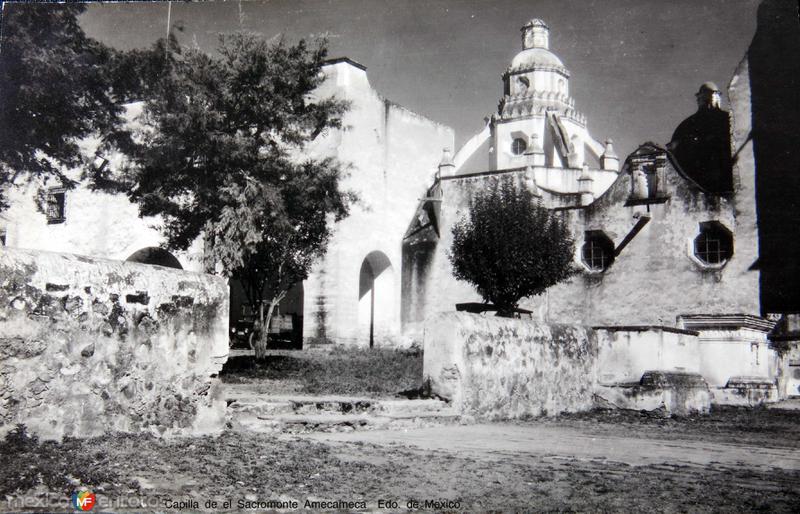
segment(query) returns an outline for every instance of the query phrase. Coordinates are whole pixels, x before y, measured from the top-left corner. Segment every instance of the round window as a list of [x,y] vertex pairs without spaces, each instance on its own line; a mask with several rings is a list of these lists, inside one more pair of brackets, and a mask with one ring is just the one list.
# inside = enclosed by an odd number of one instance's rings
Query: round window
[[511,148],[513,155],[520,155],[524,153],[527,148],[527,144],[525,140],[521,138],[515,138],[512,142]]
[[607,270],[614,260],[614,244],[603,232],[596,231],[587,232],[584,244],[582,248],[582,258],[583,262],[590,271],[601,272]]

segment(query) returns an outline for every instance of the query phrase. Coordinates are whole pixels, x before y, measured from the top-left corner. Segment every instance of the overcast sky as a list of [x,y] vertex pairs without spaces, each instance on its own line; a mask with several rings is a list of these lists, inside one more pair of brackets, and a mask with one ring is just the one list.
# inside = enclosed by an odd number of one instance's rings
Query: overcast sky
[[[755,30],[757,0],[255,0],[222,2],[172,3],[171,22],[185,27],[178,35],[180,42],[210,50],[216,46],[218,33],[242,30],[257,32],[268,38],[282,33],[291,41],[310,36],[328,34],[331,57],[347,56],[367,66],[370,83],[384,96],[416,112],[455,129],[457,147],[483,126],[483,118],[495,111],[502,92],[500,76],[521,47],[519,29],[529,18],[543,18],[551,27],[550,47],[571,72],[571,93],[578,109],[587,115],[589,129],[596,139],[613,138],[622,157],[646,140],[665,143],[678,123],[695,110],[694,94],[702,82],[712,80],[724,89],[746,50]],[[147,46],[167,32],[167,3],[146,3],[93,4],[80,21],[89,35],[121,48]]]

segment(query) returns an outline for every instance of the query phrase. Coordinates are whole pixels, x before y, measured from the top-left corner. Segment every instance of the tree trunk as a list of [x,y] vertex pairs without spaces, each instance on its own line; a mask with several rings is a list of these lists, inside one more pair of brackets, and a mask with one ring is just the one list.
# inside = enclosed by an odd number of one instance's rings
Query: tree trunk
[[269,340],[269,329],[272,316],[279,302],[279,300],[272,299],[270,302],[265,314],[265,311],[263,302],[259,307],[259,332],[256,336],[254,348],[255,352],[255,357],[257,360],[261,360],[265,359]]

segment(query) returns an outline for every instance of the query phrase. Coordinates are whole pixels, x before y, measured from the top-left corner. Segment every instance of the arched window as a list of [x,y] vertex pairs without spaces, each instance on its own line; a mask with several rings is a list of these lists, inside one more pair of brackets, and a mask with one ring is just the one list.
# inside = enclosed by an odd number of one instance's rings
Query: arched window
[[520,155],[524,153],[527,148],[527,144],[525,140],[521,138],[515,138],[512,142],[511,148],[513,155]]
[[129,256],[126,260],[128,262],[135,262],[145,264],[162,266],[177,269],[183,269],[178,259],[166,250],[158,247],[147,247],[141,249]]
[[700,232],[694,240],[694,253],[695,257],[705,264],[716,265],[724,264],[733,254],[733,237],[730,231],[717,221],[704,222],[700,224]]
[[583,263],[590,271],[597,272],[602,272],[608,269],[614,261],[614,246],[613,241],[601,231],[587,231],[585,237],[585,241],[582,247],[582,259]]

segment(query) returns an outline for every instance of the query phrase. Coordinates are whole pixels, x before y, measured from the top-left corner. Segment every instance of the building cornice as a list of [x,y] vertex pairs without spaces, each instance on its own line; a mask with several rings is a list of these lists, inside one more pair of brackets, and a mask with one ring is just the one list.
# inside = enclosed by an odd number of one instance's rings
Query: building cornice
[[684,314],[678,316],[677,321],[681,327],[692,330],[728,330],[749,329],[767,333],[773,329],[775,322],[754,315],[737,313],[739,314]]

